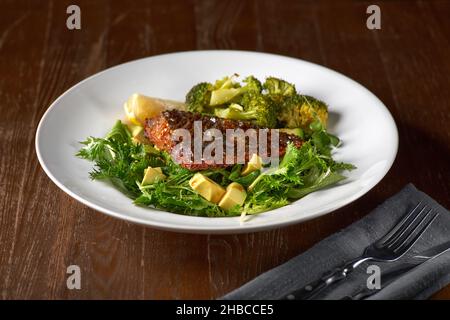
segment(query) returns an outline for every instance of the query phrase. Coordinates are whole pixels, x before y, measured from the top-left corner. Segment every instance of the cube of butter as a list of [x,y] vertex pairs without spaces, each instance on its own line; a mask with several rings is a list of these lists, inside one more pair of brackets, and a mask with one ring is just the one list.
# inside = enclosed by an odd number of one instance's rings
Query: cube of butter
[[237,205],[242,206],[245,200],[247,195],[245,190],[243,186],[238,183],[234,182],[227,186],[227,187],[225,195],[224,195],[219,204],[219,206],[225,210],[228,210],[232,208]]
[[165,179],[166,177],[162,172],[161,168],[159,167],[154,168],[150,167],[148,167],[144,172],[144,177],[141,184],[144,185],[152,184],[158,181],[161,181]]
[[225,189],[212,180],[200,173],[197,173],[190,179],[189,184],[194,191],[195,191],[207,200],[214,203],[218,203],[222,197],[225,193]]
[[246,165],[241,173],[244,176],[254,171],[258,170],[262,168],[262,158],[256,154],[253,154],[250,160]]

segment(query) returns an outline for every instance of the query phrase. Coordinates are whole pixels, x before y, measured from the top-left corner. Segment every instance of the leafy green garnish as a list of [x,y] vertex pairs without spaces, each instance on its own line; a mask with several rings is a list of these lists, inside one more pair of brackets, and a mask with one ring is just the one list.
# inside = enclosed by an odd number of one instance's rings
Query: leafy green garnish
[[253,214],[274,209],[283,206],[312,192],[336,183],[346,178],[339,173],[342,169],[353,169],[352,165],[335,163],[331,157],[322,155],[317,147],[312,142],[305,142],[301,148],[297,148],[293,145],[289,144],[285,155],[278,167],[269,169],[258,177],[249,187],[249,193],[244,206],[244,213]]
[[91,178],[95,180],[108,180],[129,196],[133,198],[140,195],[140,191],[136,181],[141,181],[143,177],[145,169],[149,166],[155,166],[162,163],[162,159],[158,155],[152,156],[148,156],[143,145],[139,144],[134,144],[131,140],[131,135],[126,127],[118,120],[105,139],[90,137],[85,141],[81,143],[85,145],[76,155],[80,157],[95,162],[95,167],[90,174]]
[[[188,183],[195,173],[180,166],[173,161],[169,154],[141,144],[134,144],[131,139],[131,135],[127,126],[118,120],[112,129],[105,138],[88,137],[83,143],[83,147],[76,156],[95,162],[95,166],[89,176],[94,180],[103,180],[109,181],[119,189],[133,199],[136,205],[151,206],[177,213],[201,216],[224,216],[237,215],[241,212],[235,210],[225,211],[215,204],[208,201],[191,189]],[[150,166],[162,168],[163,173],[167,176],[167,180],[143,187],[140,183],[143,178],[145,169]],[[224,169],[211,170],[201,172],[220,183],[221,179],[223,185],[227,185],[229,172]]]
[[141,186],[142,194],[133,202],[136,204],[146,206],[153,206],[157,208],[168,210],[175,213],[192,215],[197,216],[208,216],[212,217],[219,216],[223,216],[227,215],[220,207],[206,200],[191,189],[187,183],[180,185],[174,184],[174,180],[167,182],[159,182],[151,185]]

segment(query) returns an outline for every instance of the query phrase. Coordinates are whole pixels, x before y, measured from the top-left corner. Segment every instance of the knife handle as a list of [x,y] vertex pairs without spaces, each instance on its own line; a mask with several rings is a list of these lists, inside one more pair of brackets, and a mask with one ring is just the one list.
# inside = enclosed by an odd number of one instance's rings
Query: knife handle
[[287,295],[282,299],[286,300],[303,300],[312,299],[329,286],[346,278],[361,262],[367,258],[360,257],[349,262],[343,265],[323,274],[318,280],[312,282],[300,289],[293,291]]

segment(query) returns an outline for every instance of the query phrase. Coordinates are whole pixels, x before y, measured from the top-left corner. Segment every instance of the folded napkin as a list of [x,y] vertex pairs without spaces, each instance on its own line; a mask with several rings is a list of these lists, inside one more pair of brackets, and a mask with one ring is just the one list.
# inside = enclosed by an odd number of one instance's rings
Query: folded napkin
[[367,287],[367,281],[369,276],[367,266],[376,264],[381,270],[381,289],[376,291],[368,299],[423,299],[427,298],[450,282],[450,252],[423,263],[404,273],[393,278],[392,282],[387,280],[383,284],[383,276],[409,265],[417,262],[410,257],[419,254],[438,245],[445,245],[450,239],[450,217],[449,212],[430,197],[409,184],[400,192],[387,200],[365,217],[341,231],[326,238],[302,254],[279,266],[265,273],[221,298],[222,299],[279,299],[317,279],[324,273],[362,254],[365,247],[382,237],[408,212],[414,208],[420,201],[440,214],[437,218],[408,253],[396,262],[388,263],[368,262],[360,266],[344,280],[332,285],[315,298],[318,299],[341,299],[345,297],[354,295]]

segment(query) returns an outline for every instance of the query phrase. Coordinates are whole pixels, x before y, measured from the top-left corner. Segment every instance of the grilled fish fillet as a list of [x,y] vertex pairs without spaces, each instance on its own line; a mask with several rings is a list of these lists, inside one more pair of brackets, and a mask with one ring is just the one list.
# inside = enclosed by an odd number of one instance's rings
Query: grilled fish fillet
[[[192,139],[191,147],[193,148],[194,132],[194,122],[200,120],[203,132],[209,129],[218,129],[226,138],[226,129],[241,129],[245,131],[249,129],[254,129],[259,140],[260,129],[265,129],[255,126],[250,122],[225,119],[212,116],[208,116],[174,109],[174,110],[163,111],[160,115],[146,120],[145,127],[145,135],[154,145],[160,149],[171,153],[173,149],[180,141],[176,141],[173,134],[176,129],[185,129],[190,132]],[[239,162],[236,148],[234,153],[235,155],[231,162],[226,160],[225,152],[227,146],[236,141],[230,141],[225,138],[223,140],[223,155],[220,156],[221,161],[216,161],[213,159],[200,159],[200,161],[194,161],[193,157],[184,158],[180,152],[173,160],[182,166],[191,170],[203,170],[211,168],[218,168],[230,166]],[[281,132],[279,132],[279,143],[278,154],[281,158],[285,153],[287,145],[290,141],[297,147],[301,147],[303,142],[298,136]],[[243,157],[246,164],[252,156],[249,151],[249,140],[244,138],[245,148],[245,153]],[[267,156],[271,156],[271,133],[269,129],[267,136]],[[202,144],[202,151],[208,144],[212,141],[204,141]]]

